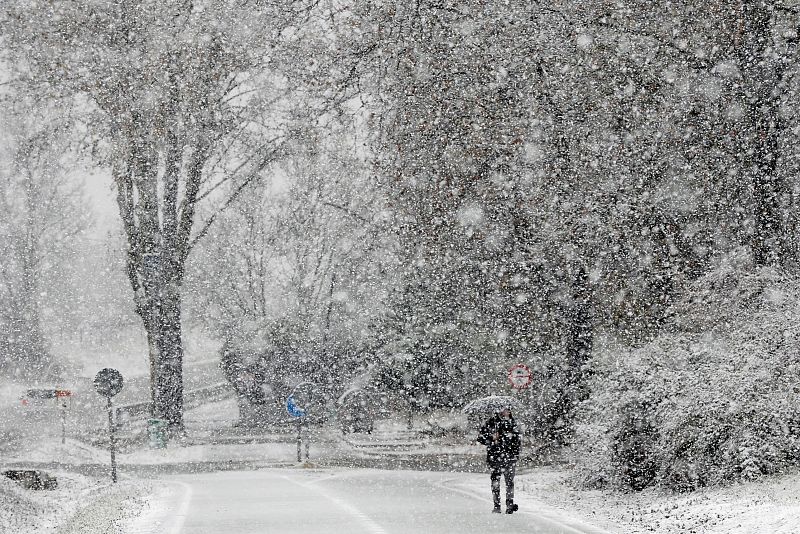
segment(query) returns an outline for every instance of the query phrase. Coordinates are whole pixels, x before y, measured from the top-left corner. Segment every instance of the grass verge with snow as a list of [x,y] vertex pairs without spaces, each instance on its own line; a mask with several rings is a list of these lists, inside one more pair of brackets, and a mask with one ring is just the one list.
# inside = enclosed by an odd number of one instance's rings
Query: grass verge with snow
[[117,485],[72,473],[54,472],[58,480],[58,488],[50,491],[38,491],[28,490],[5,477],[0,477],[0,532],[20,534],[45,534],[50,533],[71,534],[99,532],[110,533],[124,532],[122,525],[126,519],[138,513],[149,490],[148,483],[139,481],[122,481]]

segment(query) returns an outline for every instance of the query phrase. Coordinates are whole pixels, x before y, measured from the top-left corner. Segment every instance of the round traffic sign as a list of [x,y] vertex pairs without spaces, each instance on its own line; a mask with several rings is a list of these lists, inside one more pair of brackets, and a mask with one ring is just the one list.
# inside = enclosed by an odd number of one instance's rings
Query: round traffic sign
[[288,414],[292,417],[303,417],[306,415],[306,411],[301,407],[296,404],[296,401],[293,395],[290,395],[286,401],[286,410]]
[[105,368],[98,372],[94,380],[94,385],[98,394],[109,398],[114,396],[120,392],[123,387],[123,377],[116,369],[110,368]]
[[295,417],[302,417],[312,413],[319,413],[322,406],[320,403],[321,399],[317,392],[315,383],[310,382],[301,382],[295,386],[287,399],[286,408],[290,416]]
[[532,378],[532,373],[529,367],[525,364],[519,363],[511,367],[508,374],[508,379],[513,388],[518,389],[522,389],[530,385]]

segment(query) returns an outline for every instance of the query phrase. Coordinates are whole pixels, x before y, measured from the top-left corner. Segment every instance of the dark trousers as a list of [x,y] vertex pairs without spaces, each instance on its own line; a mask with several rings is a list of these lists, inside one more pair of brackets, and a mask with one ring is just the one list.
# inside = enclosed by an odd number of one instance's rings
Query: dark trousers
[[490,475],[494,506],[500,506],[500,483],[501,475],[505,477],[506,497],[506,506],[513,504],[514,496],[514,480],[516,463],[511,463],[507,465],[495,466],[491,466],[491,471]]

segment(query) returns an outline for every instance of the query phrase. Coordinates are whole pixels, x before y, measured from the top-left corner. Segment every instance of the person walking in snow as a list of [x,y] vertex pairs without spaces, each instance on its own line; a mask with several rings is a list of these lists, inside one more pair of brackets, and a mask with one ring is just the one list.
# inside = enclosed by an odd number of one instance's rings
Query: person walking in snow
[[521,441],[519,428],[512,415],[510,409],[506,407],[495,413],[480,429],[477,441],[487,447],[487,463],[490,469],[490,478],[494,504],[493,513],[501,513],[500,486],[501,475],[505,478],[506,496],[506,513],[511,514],[518,510],[518,505],[514,503],[514,480],[516,465],[519,457]]

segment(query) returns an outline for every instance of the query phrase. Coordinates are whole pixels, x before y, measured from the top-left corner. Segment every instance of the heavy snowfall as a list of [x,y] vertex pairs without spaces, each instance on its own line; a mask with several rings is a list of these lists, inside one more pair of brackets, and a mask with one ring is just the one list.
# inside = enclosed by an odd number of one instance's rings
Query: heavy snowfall
[[800,533],[800,2],[791,0],[0,0],[0,533],[370,533]]

